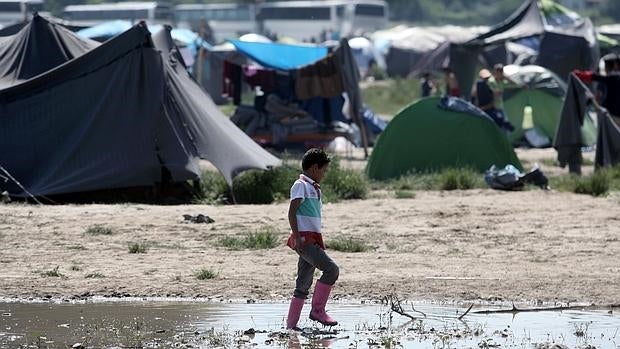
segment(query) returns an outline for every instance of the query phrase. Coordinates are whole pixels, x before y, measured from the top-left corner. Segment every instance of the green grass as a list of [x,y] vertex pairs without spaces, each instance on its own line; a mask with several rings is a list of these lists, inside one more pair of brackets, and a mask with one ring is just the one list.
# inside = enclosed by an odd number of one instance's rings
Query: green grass
[[269,249],[279,245],[277,230],[271,226],[265,226],[255,232],[247,234],[243,237],[224,237],[219,242],[220,245],[227,248],[236,250],[247,249]]
[[[279,167],[265,171],[261,170],[253,170],[245,171],[234,179],[233,183],[234,201],[239,204],[267,204],[276,201],[286,201],[290,194],[290,187],[298,177],[301,170],[294,166],[284,165]],[[353,199],[362,199],[366,197],[369,189],[368,182],[365,175],[362,171],[341,168],[338,159],[334,158],[327,174],[322,183],[323,202]],[[204,172],[202,179],[203,193],[199,199],[200,203],[229,203],[233,202],[225,182],[220,174],[212,172]]]
[[228,185],[224,178],[219,172],[211,171],[203,171],[201,178],[201,185],[202,193],[197,198],[196,203],[205,204],[211,204],[211,205],[228,203],[230,194]]
[[324,196],[324,202],[354,199],[365,199],[369,190],[369,184],[365,175],[362,171],[342,168],[338,158],[333,158],[332,162],[324,179],[321,184],[321,190]]
[[379,83],[368,86],[362,89],[362,97],[364,101],[371,109],[377,113],[391,118],[404,107],[419,99],[421,95],[420,88],[420,81],[417,79],[396,79],[392,80],[386,80]]
[[87,250],[85,249],[87,248],[82,245],[71,245],[66,247],[68,248],[66,249],[73,250]]
[[[534,161],[548,167],[559,167],[559,164],[557,160],[552,158],[546,158],[536,161]],[[523,160],[521,165],[526,166],[526,164],[523,164]]]
[[440,190],[466,190],[478,187],[482,179],[482,175],[471,169],[465,168],[449,168],[439,172],[438,184]]
[[214,348],[228,348],[233,347],[234,334],[229,331],[228,328],[225,328],[221,331],[217,331],[213,328],[209,329],[211,330],[206,331],[203,335],[209,347]]
[[57,266],[51,270],[45,271],[47,272],[42,273],[43,276],[50,277],[60,277],[65,276],[59,272],[59,266]]
[[410,199],[415,198],[415,192],[414,192],[407,190],[396,190],[394,194],[395,198],[398,199]]
[[581,176],[570,175],[550,178],[550,185],[557,190],[571,192],[579,194],[585,194],[597,197],[606,195],[609,191],[612,185],[612,175],[609,171],[601,170],[587,176]]
[[366,252],[372,249],[371,247],[367,245],[364,241],[347,237],[337,236],[327,242],[326,245],[327,248],[342,252],[349,252],[353,253],[362,252]]
[[130,243],[128,247],[128,252],[131,254],[142,253],[146,253],[147,251],[147,245],[143,243]]
[[387,189],[402,193],[398,195],[408,195],[401,192],[406,192],[420,190],[430,191],[431,190],[453,190],[457,189],[464,190],[479,188],[487,188],[482,174],[468,168],[448,168],[437,172],[417,173],[409,174],[396,179],[385,181],[373,181],[370,186],[374,189]]
[[113,230],[109,227],[102,225],[97,224],[92,226],[91,226],[86,229],[85,234],[92,235],[111,235],[113,234]]
[[85,278],[106,278],[104,277],[106,276],[101,273],[97,272],[93,272],[85,275]]
[[195,272],[194,275],[198,280],[204,280],[215,279],[219,274],[209,269],[204,268]]

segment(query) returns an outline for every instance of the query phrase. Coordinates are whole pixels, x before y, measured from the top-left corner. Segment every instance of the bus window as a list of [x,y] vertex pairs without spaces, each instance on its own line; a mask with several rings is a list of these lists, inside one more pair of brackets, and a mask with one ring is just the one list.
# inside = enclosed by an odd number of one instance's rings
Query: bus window
[[344,5],[340,5],[336,7],[336,14],[337,18],[341,19],[344,18],[345,14],[345,7]]
[[376,5],[362,4],[357,4],[355,7],[355,15],[362,16],[380,17],[384,17],[385,15],[383,6]]
[[159,6],[155,8],[155,15],[154,15],[156,20],[169,21],[171,21],[173,16],[171,9],[167,7],[161,7]]
[[331,12],[329,7],[263,7],[260,11],[260,15],[263,20],[331,20]]
[[0,12],[15,13],[21,13],[21,3],[19,2],[0,2]]
[[28,13],[40,12],[44,11],[44,8],[43,3],[32,3],[30,2],[26,4]]

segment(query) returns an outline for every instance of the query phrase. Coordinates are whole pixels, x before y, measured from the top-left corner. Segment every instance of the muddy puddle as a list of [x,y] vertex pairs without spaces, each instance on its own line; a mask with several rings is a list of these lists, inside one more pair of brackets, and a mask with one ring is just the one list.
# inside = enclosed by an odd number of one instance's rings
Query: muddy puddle
[[104,302],[64,303],[42,302],[36,303],[0,302],[0,348],[63,348],[70,347],[113,348],[201,348],[228,347],[265,348],[458,348],[534,348],[543,349],[576,348],[620,348],[620,309],[573,309],[569,310],[482,314],[478,312],[484,309],[498,309],[490,306],[475,306],[461,321],[457,317],[467,311],[465,307],[427,303],[414,303],[415,310],[423,312],[426,317],[412,310],[411,304],[402,304],[402,309],[410,315],[423,318],[414,320],[394,312],[389,306],[378,304],[328,304],[328,310],[341,324],[332,328],[324,328],[306,320],[309,306],[304,309],[300,325],[305,332],[292,334],[282,329],[288,304],[234,304],[163,300],[155,301],[108,300]]

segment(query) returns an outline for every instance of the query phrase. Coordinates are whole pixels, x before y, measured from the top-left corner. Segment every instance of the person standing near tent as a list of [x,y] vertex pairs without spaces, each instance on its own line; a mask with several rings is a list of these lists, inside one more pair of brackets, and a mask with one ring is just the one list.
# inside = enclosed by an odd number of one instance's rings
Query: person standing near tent
[[490,81],[493,77],[491,73],[488,69],[482,69],[479,73],[479,78],[472,93],[475,104],[490,117],[497,125],[508,133],[514,131],[514,127],[506,117],[503,108],[503,87],[501,87],[501,92],[498,92],[492,88],[494,87],[498,89],[496,81]]
[[322,149],[312,148],[305,153],[302,159],[302,166],[303,172],[293,185],[290,192],[290,204],[288,214],[291,231],[287,244],[291,248],[295,250],[299,256],[296,286],[290,304],[287,319],[286,329],[297,329],[297,324],[305,301],[309,293],[309,289],[312,284],[314,272],[316,268],[322,271],[321,277],[317,280],[312,298],[312,307],[309,318],[324,325],[331,326],[337,325],[337,321],[326,313],[325,307],[332,288],[339,276],[339,268],[331,258],[326,254],[321,232],[321,196],[320,183],[326,173],[331,160]]
[[432,80],[431,75],[429,72],[424,72],[422,76],[421,85],[421,95],[424,99],[424,97],[428,97],[435,94],[436,88],[435,90],[435,85]]
[[[504,90],[506,86],[517,86],[517,84],[509,79],[505,76],[503,71],[504,67],[502,64],[496,64],[493,68],[493,73],[488,82],[489,86],[493,92],[494,108],[498,118],[505,119],[509,124],[504,108],[503,100]],[[510,131],[514,130],[514,128]]]
[[446,86],[445,95],[452,97],[461,97],[461,91],[459,85],[458,80],[455,74],[450,67],[443,67],[445,86]]

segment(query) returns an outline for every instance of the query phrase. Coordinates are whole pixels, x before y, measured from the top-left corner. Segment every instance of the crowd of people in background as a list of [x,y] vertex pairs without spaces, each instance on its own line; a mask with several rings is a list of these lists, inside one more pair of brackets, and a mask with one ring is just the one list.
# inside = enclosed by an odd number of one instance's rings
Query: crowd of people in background
[[[493,68],[493,73],[487,69],[481,69],[478,75],[478,79],[472,89],[471,98],[471,102],[483,111],[500,127],[507,133],[514,131],[514,127],[510,122],[504,110],[503,99],[504,89],[508,86],[517,86],[519,85],[504,75],[504,68],[502,64],[496,64]],[[427,72],[422,74],[421,85],[421,94],[423,98],[442,93],[447,96],[454,97],[461,97],[462,95],[457,77],[452,69],[448,67],[443,67],[444,87],[443,91],[440,91],[433,79],[431,73]]]

